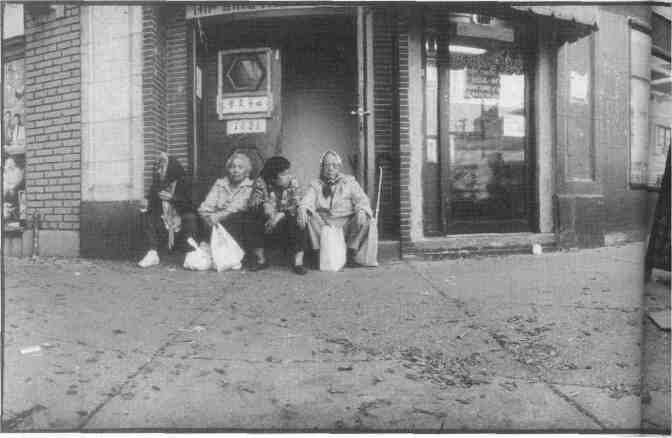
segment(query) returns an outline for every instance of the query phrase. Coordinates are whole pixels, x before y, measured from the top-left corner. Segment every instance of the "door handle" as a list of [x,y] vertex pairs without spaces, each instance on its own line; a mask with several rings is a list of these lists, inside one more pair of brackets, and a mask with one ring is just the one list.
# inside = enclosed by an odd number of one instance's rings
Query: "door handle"
[[350,115],[356,116],[360,116],[361,117],[370,115],[370,111],[365,110],[362,108],[357,108],[350,111]]

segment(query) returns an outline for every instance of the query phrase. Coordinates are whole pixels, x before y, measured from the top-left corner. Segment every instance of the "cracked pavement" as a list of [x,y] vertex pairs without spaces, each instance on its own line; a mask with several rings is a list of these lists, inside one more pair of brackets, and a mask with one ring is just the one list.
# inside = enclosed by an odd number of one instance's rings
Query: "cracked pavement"
[[[5,259],[5,318],[3,427],[5,431],[136,429],[473,431],[498,430],[639,430],[641,421],[642,243],[623,246],[577,251],[437,261],[402,261],[386,263],[375,269],[353,269],[338,273],[311,272],[301,278],[281,266],[258,272],[190,272],[170,263],[143,271],[130,262],[75,259]],[[38,345],[41,351],[23,350]]]

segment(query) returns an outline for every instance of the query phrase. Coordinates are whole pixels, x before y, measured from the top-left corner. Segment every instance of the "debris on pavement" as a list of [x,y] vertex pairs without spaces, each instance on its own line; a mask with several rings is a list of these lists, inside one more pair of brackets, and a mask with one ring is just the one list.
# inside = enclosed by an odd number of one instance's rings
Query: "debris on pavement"
[[23,354],[28,354],[37,353],[41,351],[42,350],[40,345],[34,345],[32,346],[25,347],[21,349],[20,348],[20,353]]
[[353,369],[352,365],[347,365],[349,366],[340,366],[336,369],[339,371],[352,371]]
[[418,347],[411,347],[401,352],[402,359],[406,361],[404,367],[411,369],[417,374],[407,372],[406,377],[412,380],[427,380],[442,387],[459,385],[466,388],[476,385],[491,383],[487,378],[487,373],[483,371],[484,367],[484,360],[479,352],[473,353],[467,356],[449,358],[441,352],[429,352],[425,354]]
[[499,383],[499,386],[508,391],[513,391],[518,388],[517,384],[513,381],[507,381]]
[[346,354],[352,353],[356,351],[357,349],[353,343],[348,339],[344,338],[327,338],[326,341],[328,343],[333,343],[341,345],[343,349],[343,353]]
[[541,245],[539,244],[533,244],[532,247],[532,254],[535,255],[540,255],[543,253],[543,249]]
[[327,392],[331,394],[345,394],[346,392],[347,391],[337,390],[333,388],[333,385],[329,384],[328,389],[327,387]]
[[446,414],[441,412],[435,412],[415,407],[412,408],[412,413],[417,414],[422,414],[432,416],[439,419],[442,419],[446,417]]
[[178,331],[183,332],[195,332],[199,333],[205,331],[206,329],[205,327],[198,325],[188,328],[179,328]]
[[358,413],[363,416],[367,417],[376,416],[369,412],[370,410],[385,406],[389,406],[392,404],[389,400],[383,399],[377,399],[375,400],[361,403],[358,409]]

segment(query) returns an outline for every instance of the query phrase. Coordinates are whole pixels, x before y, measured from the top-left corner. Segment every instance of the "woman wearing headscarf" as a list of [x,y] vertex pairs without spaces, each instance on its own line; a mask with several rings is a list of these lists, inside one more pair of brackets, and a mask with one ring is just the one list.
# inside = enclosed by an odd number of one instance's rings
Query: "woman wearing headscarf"
[[255,182],[250,204],[256,208],[265,224],[265,231],[267,236],[273,236],[280,239],[283,247],[289,250],[293,259],[291,262],[294,272],[300,275],[306,274],[306,270],[303,264],[304,251],[308,245],[308,237],[305,226],[299,226],[297,219],[297,212],[302,193],[297,179],[290,172],[291,163],[285,158],[280,156],[275,156],[268,159],[265,163],[260,176]]
[[264,226],[250,206],[250,199],[253,189],[253,181],[249,178],[252,168],[250,158],[243,153],[235,152],[226,162],[226,176],[216,180],[206,198],[197,210],[210,230],[214,224],[221,223],[246,253],[246,261],[249,269],[255,271],[267,266],[263,252],[263,240]]
[[347,266],[352,267],[359,266],[355,261],[355,257],[368,235],[368,229],[370,221],[373,215],[368,197],[354,177],[341,173],[342,167],[342,159],[336,152],[331,150],[324,153],[320,161],[320,177],[311,183],[300,203],[298,211],[298,225],[307,227],[312,247],[316,250],[320,250],[320,230],[326,224],[343,227],[347,249]]
[[177,159],[169,156],[161,151],[154,168],[152,185],[146,200],[145,219],[145,232],[149,245],[149,250],[138,265],[143,268],[159,264],[160,260],[157,252],[159,245],[159,231],[164,229],[167,233],[169,249],[173,249],[177,233],[181,231],[185,240],[197,234],[198,222],[195,208],[191,200],[190,189],[184,169]]

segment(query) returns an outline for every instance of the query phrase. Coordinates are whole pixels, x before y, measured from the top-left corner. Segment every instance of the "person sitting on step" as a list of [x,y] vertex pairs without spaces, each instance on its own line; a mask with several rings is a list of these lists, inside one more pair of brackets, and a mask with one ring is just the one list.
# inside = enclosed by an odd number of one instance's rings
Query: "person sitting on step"
[[198,230],[198,220],[195,208],[191,200],[190,187],[183,167],[175,157],[170,157],[164,152],[160,152],[154,168],[153,182],[143,206],[143,215],[145,234],[148,241],[149,250],[138,264],[143,268],[157,265],[161,262],[158,254],[159,242],[159,235],[167,235],[168,247],[172,250],[175,245],[175,236],[181,231],[185,242],[190,237],[195,237]]
[[251,160],[247,155],[241,152],[234,152],[226,162],[226,176],[216,180],[198,211],[210,230],[215,224],[220,223],[237,242],[246,253],[245,262],[249,270],[254,271],[267,266],[263,251],[264,229],[264,224],[250,207],[250,198],[253,188],[253,181],[249,178],[252,168]]
[[342,173],[342,159],[336,152],[330,150],[323,154],[320,161],[320,177],[309,185],[300,203],[298,211],[298,225],[307,227],[312,248],[316,250],[320,250],[320,230],[325,224],[342,227],[344,231],[347,249],[347,267],[356,267],[360,265],[355,261],[357,253],[364,243],[368,235],[368,227],[373,215],[368,197],[354,177]]
[[[289,172],[291,164],[285,157],[275,156],[268,159],[265,163],[260,176],[255,182],[250,204],[258,210],[265,223],[265,231],[267,236],[273,236],[279,239],[283,247],[290,251],[292,258],[291,262],[294,272],[300,275],[307,274],[304,265],[304,251],[308,245],[308,237],[305,224],[300,227],[297,220],[297,212],[302,193],[297,179]],[[263,255],[263,247],[259,250]]]

